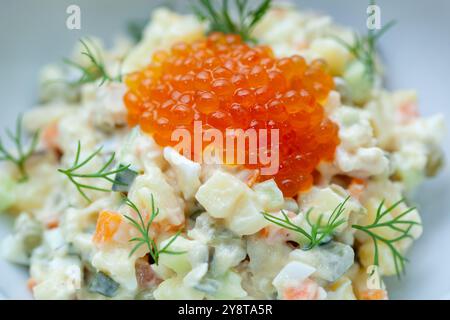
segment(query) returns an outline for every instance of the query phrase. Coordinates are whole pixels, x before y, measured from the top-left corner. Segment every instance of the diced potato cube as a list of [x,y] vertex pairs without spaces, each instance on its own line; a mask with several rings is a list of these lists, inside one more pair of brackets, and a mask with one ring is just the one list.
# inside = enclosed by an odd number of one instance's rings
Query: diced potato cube
[[242,199],[238,204],[235,211],[235,214],[227,219],[227,224],[230,230],[241,236],[254,234],[262,229],[270,223],[264,219],[261,208],[256,205],[250,194],[248,196]]
[[121,285],[121,287],[128,291],[133,292],[138,288],[135,271],[135,266],[136,256],[129,256],[129,248],[111,247],[107,248],[109,249],[98,251],[95,253],[92,259],[92,264],[98,271],[102,271],[110,276]]
[[273,212],[281,210],[284,204],[284,199],[283,194],[273,179],[256,184],[253,188],[256,193],[260,203],[262,204],[264,210],[269,212]]
[[[385,276],[391,276],[396,274],[395,263],[393,256],[391,251],[385,243],[378,242],[379,266],[380,275]],[[369,241],[365,243],[359,248],[358,253],[359,260],[364,268],[368,268],[374,264],[375,249],[373,241],[369,239]]]
[[333,75],[338,76],[343,74],[347,65],[351,58],[351,55],[347,49],[342,45],[335,40],[330,38],[320,38],[313,41],[310,48],[317,56],[325,60],[328,64],[330,68]]
[[340,278],[340,279],[329,286],[327,292],[327,299],[330,300],[357,300],[353,291],[352,282],[349,278],[345,277]]
[[239,201],[249,189],[251,191],[246,184],[230,174],[219,171],[217,171],[199,189],[196,195],[197,200],[213,218],[225,218],[232,215]]
[[320,246],[308,251],[299,250],[295,250],[290,254],[290,258],[296,261],[300,261],[312,266],[317,269],[315,275],[320,278],[330,282],[334,282],[344,275],[353,264],[354,260],[354,251],[350,246],[336,242],[332,242],[322,246]]
[[[299,198],[299,205],[303,212],[312,209],[310,216],[311,222],[315,224],[322,215],[322,224],[325,224],[333,213],[337,206],[345,201],[345,196],[337,192],[334,187],[327,187],[322,189],[318,188],[313,188],[310,192],[303,195]],[[345,209],[338,219],[344,219],[348,221],[349,216],[352,211],[359,211],[361,208],[351,200],[349,200],[344,207]],[[336,232],[342,232],[347,226],[347,222],[336,228]]]
[[160,210],[160,214],[155,218],[155,222],[165,221],[165,220],[174,225],[181,225],[184,221],[184,212],[183,203],[176,193],[174,189],[167,181],[163,173],[159,168],[153,166],[146,169],[146,174],[137,177],[134,182],[129,193],[129,198],[144,212],[151,212],[151,197],[154,197],[155,204]]
[[218,290],[211,298],[215,299],[224,300],[241,299],[247,297],[247,292],[242,288],[241,283],[241,277],[235,272],[230,271],[220,279],[221,285]]
[[205,294],[191,287],[187,286],[183,283],[183,279],[180,277],[176,277],[163,281],[159,286],[154,292],[154,298],[157,300],[201,300],[204,298]]
[[[195,245],[199,245],[199,241],[189,240],[183,237],[179,236],[171,245],[169,249],[175,252],[186,252],[186,253],[174,255],[166,254],[162,254],[160,257],[159,263],[164,266],[174,271],[179,275],[183,275],[189,272],[192,268],[191,263],[189,260],[189,252]],[[163,247],[167,244],[170,239],[162,242],[159,247]]]
[[300,283],[305,280],[314,273],[316,269],[304,263],[297,261],[292,261],[287,264],[279,273],[274,279],[272,283],[279,291],[285,287],[291,284],[296,284]]
[[186,158],[181,155],[175,150],[168,147],[164,149],[164,157],[171,165],[175,172],[179,188],[180,188],[183,194],[184,199],[188,200],[192,199],[197,191],[201,184],[200,179],[200,174],[201,168],[200,164],[194,162]]

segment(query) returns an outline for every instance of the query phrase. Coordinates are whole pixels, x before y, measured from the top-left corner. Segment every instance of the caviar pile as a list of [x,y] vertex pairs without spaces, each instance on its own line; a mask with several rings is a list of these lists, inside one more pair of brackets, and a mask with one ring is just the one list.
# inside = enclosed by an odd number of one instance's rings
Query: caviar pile
[[[124,98],[130,125],[140,125],[143,130],[152,135],[157,143],[162,146],[175,146],[178,141],[171,141],[171,135],[174,129],[183,128],[193,132],[193,121],[201,121],[205,130],[212,127],[220,130],[225,134],[226,128],[245,129],[279,129],[279,171],[274,177],[260,175],[259,181],[274,178],[285,196],[292,196],[311,187],[313,180],[313,171],[321,160],[329,161],[333,159],[336,147],[339,143],[337,126],[327,118],[321,105],[334,86],[333,79],[327,74],[324,63],[318,60],[308,65],[301,56],[280,59],[276,59],[271,49],[265,46],[251,47],[243,42],[239,36],[214,33],[204,39],[191,44],[179,43],[173,46],[170,52],[161,51],[154,53],[151,64],[143,70],[129,75],[125,80],[128,90]],[[245,164],[247,168],[256,169],[261,168],[263,163]]]

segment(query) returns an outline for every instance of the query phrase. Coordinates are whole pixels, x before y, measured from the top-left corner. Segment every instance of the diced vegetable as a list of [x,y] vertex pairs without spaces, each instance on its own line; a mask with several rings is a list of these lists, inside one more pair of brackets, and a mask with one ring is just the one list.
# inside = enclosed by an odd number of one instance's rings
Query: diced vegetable
[[314,275],[328,281],[333,282],[342,277],[353,264],[354,260],[354,251],[350,246],[335,242],[330,242],[328,244],[316,247],[309,251],[297,250],[293,251],[290,255],[291,259],[305,263],[317,269]]
[[[183,275],[190,271],[192,267],[189,258],[189,254],[171,255],[164,254],[160,256],[160,264],[166,267],[171,269],[179,275]],[[175,251],[182,252],[187,251],[187,252],[191,251],[193,247],[201,245],[198,241],[193,240],[189,240],[181,236],[179,236],[171,245],[170,250]],[[163,241],[160,245],[162,247],[166,246],[167,241]]]
[[253,188],[255,191],[259,200],[262,204],[265,211],[272,212],[282,209],[284,203],[284,199],[283,194],[273,179],[260,183],[256,184]]
[[4,175],[0,176],[0,212],[7,210],[10,206],[14,204],[16,197],[14,192],[15,182],[10,178]]
[[286,300],[318,300],[324,297],[325,293],[323,289],[319,287],[319,285],[314,281],[310,279],[306,279],[306,280],[295,286],[290,286],[285,289],[280,297],[281,299]]
[[117,231],[122,221],[122,216],[116,213],[107,211],[102,211],[99,215],[97,222],[96,230],[93,239],[94,243],[105,243],[111,241],[114,235]]
[[29,263],[29,257],[34,249],[41,244],[42,240],[43,229],[42,224],[30,215],[26,213],[21,213],[14,223],[14,233],[6,237],[0,243],[0,254],[6,259],[12,262],[25,265]]
[[279,273],[275,278],[272,283],[280,292],[283,288],[287,287],[291,284],[296,284],[301,282],[305,280],[317,270],[311,266],[301,262],[297,261],[292,261],[287,264]]
[[99,272],[95,274],[95,275],[89,286],[89,291],[91,292],[100,294],[104,296],[112,298],[116,295],[118,289],[119,289],[120,285],[110,277],[104,273],[103,272]]
[[351,55],[348,50],[344,46],[334,39],[330,38],[326,38],[324,39],[320,38],[313,41],[310,48],[315,54],[326,61],[333,75],[337,76],[341,75],[344,71],[347,64],[351,58]]
[[231,240],[226,240],[220,243],[214,247],[214,253],[212,261],[210,265],[210,269],[212,274],[216,276],[220,276],[226,273],[229,269],[238,265],[241,261],[245,259],[246,255],[246,251],[243,247],[244,243],[239,239],[233,241]]
[[163,281],[159,286],[154,292],[154,298],[157,300],[200,300],[204,299],[205,295],[204,293],[197,290],[184,284],[182,277],[176,277]]
[[208,212],[212,217],[219,218],[225,218],[233,214],[235,208],[241,197],[243,197],[247,190],[250,190],[246,184],[230,174],[219,171],[217,171],[208,181],[200,187],[196,195],[196,198],[199,202]]
[[[345,201],[347,195],[345,190],[335,185],[328,186],[330,187],[322,188],[314,187],[307,193],[302,194],[299,198],[299,205],[304,213],[308,210],[312,210],[309,217],[312,223],[317,223],[322,216],[321,222],[324,226],[334,212],[335,208]],[[341,217],[347,222],[351,212],[359,212],[362,208],[355,202],[350,200],[345,203]],[[344,223],[337,227],[334,233],[340,233],[347,227],[348,223]]]
[[235,299],[239,299],[243,298],[247,296],[247,292],[242,288],[241,283],[241,277],[237,273],[230,271],[222,277],[218,279],[220,284],[218,289],[212,296],[213,299],[228,300]]
[[263,210],[256,201],[254,201],[250,195],[247,195],[239,201],[234,211],[234,215],[226,219],[227,221],[227,225],[231,231],[239,235],[251,235],[256,233],[268,225],[269,223],[264,217],[261,213]]
[[359,61],[355,61],[349,64],[344,73],[343,77],[346,82],[352,98],[353,102],[359,105],[362,105],[367,102],[370,96],[372,88],[372,83],[366,71],[365,65]]
[[361,300],[387,300],[388,298],[387,293],[385,290],[379,289],[368,289],[370,290],[363,291],[361,294]]
[[195,195],[201,184],[200,180],[200,176],[201,168],[200,164],[194,162],[188,159],[181,155],[175,150],[167,146],[164,150],[164,158],[169,162],[175,173],[178,185],[182,192],[185,200],[189,200],[193,199]]
[[117,192],[128,192],[131,186],[138,174],[137,172],[121,164],[118,169],[127,168],[117,173],[112,187],[112,191]]

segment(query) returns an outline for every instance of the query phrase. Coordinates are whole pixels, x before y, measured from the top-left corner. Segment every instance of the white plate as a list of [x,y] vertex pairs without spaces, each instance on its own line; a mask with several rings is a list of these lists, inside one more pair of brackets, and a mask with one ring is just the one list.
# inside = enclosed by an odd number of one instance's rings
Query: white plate
[[[19,112],[33,105],[36,95],[36,82],[39,68],[46,63],[52,62],[70,54],[72,47],[80,37],[93,34],[109,41],[125,29],[126,21],[137,18],[145,18],[153,6],[162,1],[135,0],[131,1],[109,0],[71,0],[49,1],[16,0],[3,3],[0,13],[0,69],[2,73],[0,80],[0,127],[11,126]],[[393,89],[416,88],[420,94],[421,110],[424,115],[443,113],[450,119],[450,111],[448,91],[450,68],[450,21],[448,17],[450,2],[446,0],[418,0],[414,1],[402,0],[391,1],[379,0],[383,22],[393,19],[398,21],[398,25],[383,38],[381,47],[386,61],[389,86]],[[400,281],[394,278],[388,281],[392,298],[411,299],[450,299],[450,274],[447,269],[450,264],[450,173],[448,165],[440,176],[424,184],[417,193],[416,202],[422,214],[425,231],[423,237],[415,244],[409,256],[411,262],[407,267],[407,276]],[[364,31],[366,0],[304,0],[299,2],[303,8],[315,9],[329,14],[341,23]],[[26,288],[26,272],[22,269],[0,261],[0,297],[19,298],[30,298]],[[77,4],[81,7],[82,31],[70,31],[65,28],[66,8],[71,4]],[[3,217],[0,221],[0,238],[7,234],[8,229]],[[447,139],[445,147],[447,158],[450,158],[450,144]]]

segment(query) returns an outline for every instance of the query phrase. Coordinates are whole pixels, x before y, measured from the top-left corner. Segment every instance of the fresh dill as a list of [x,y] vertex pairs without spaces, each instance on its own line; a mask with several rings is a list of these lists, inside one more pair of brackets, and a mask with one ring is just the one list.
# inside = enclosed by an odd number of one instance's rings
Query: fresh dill
[[86,184],[78,181],[78,179],[101,179],[114,184],[120,184],[122,183],[114,179],[117,174],[129,169],[130,165],[125,166],[121,165],[116,169],[110,169],[115,159],[115,153],[113,153],[102,167],[97,171],[93,173],[79,173],[79,170],[89,163],[92,160],[101,153],[103,147],[99,148],[85,159],[80,161],[81,148],[81,144],[79,140],[78,144],[75,159],[71,167],[67,169],[58,169],[59,172],[67,176],[71,183],[73,183],[79,192],[87,202],[91,202],[91,200],[84,191],[84,189],[106,192],[111,192],[111,189],[106,189]]
[[[354,42],[355,43],[351,44],[337,37],[333,38],[342,45],[363,65],[365,69],[365,73],[372,84],[375,80],[375,76],[377,72],[377,41],[389,30],[396,24],[396,21],[391,21],[378,30],[370,29],[366,35],[362,36],[356,33],[354,35]],[[375,5],[375,1],[371,1],[371,5]]]
[[0,137],[0,161],[8,161],[16,165],[18,169],[21,176],[19,181],[22,182],[27,181],[29,177],[26,168],[26,163],[30,157],[35,151],[37,146],[38,141],[39,131],[35,132],[31,138],[31,142],[26,149],[25,142],[23,137],[22,118],[21,114],[16,121],[16,129],[14,133],[8,129],[6,131],[7,136],[11,139],[14,144],[16,149],[15,153],[11,153],[5,146]]
[[308,231],[292,222],[285,212],[281,211],[283,218],[280,218],[270,214],[263,212],[264,218],[270,222],[275,224],[281,227],[295,232],[305,237],[308,242],[303,248],[303,250],[310,250],[317,246],[329,241],[338,227],[346,223],[345,219],[341,217],[345,210],[345,205],[349,199],[349,197],[334,209],[324,226],[323,223],[323,215],[320,215],[315,223],[311,222],[310,215],[312,212],[312,208],[308,210],[305,216],[308,224],[311,230]]
[[[361,225],[352,225],[353,228],[365,233],[372,238],[374,245],[374,265],[379,267],[379,242],[385,244],[391,252],[394,262],[396,273],[399,278],[404,271],[407,260],[394,245],[406,238],[414,239],[410,232],[414,226],[418,226],[421,224],[415,221],[402,219],[408,214],[416,209],[414,208],[409,208],[392,219],[390,220],[383,219],[405,201],[403,199],[393,204],[391,207],[384,210],[384,201],[381,202],[377,210],[375,219],[371,224],[363,226]],[[398,232],[398,236],[392,238],[388,238],[380,235],[375,231],[381,228],[387,228],[393,231]]]
[[68,65],[77,69],[81,72],[80,78],[68,84],[76,86],[94,82],[101,79],[99,86],[102,86],[106,82],[116,82],[114,81],[122,82],[122,76],[119,72],[119,75],[114,77],[109,74],[106,69],[105,65],[98,49],[97,51],[92,41],[80,39],[80,42],[83,48],[82,55],[87,57],[89,61],[90,66],[84,66],[78,63],[68,59],[64,59],[64,62]]
[[263,0],[259,5],[254,8],[250,5],[251,1],[247,0],[234,0],[234,5],[237,10],[237,18],[232,17],[230,5],[228,0],[221,0],[221,5],[216,4],[214,0],[198,0],[198,5],[194,5],[193,10],[201,20],[210,22],[209,29],[210,32],[221,32],[227,34],[236,34],[241,36],[244,41],[255,42],[255,39],[252,38],[252,32],[257,24],[269,10],[272,4],[272,0]]
[[[390,220],[384,220],[386,216],[405,201],[401,200],[384,210],[385,201],[381,202],[377,210],[375,220],[371,224],[363,226],[364,225],[353,224],[352,228],[365,233],[370,236],[374,243],[374,265],[379,267],[379,243],[384,243],[389,249],[393,257],[397,276],[400,277],[404,271],[407,260],[394,245],[406,238],[414,239],[410,232],[414,226],[420,225],[419,222],[403,219],[408,214],[416,208],[409,208]],[[340,218],[345,210],[344,206],[349,199],[348,198],[338,205],[331,214],[325,226],[322,226],[323,219],[321,215],[315,223],[311,222],[310,218],[311,208],[306,214],[306,220],[311,230],[308,231],[292,222],[285,212],[282,211],[283,218],[276,217],[267,213],[263,213],[265,219],[281,227],[295,232],[303,236],[308,240],[308,244],[302,250],[309,250],[329,240],[337,228],[346,222],[345,218]],[[392,238],[388,238],[380,235],[375,231],[381,228],[387,228],[400,234]]]
[[131,225],[137,229],[140,234],[140,236],[132,238],[129,241],[136,244],[130,252],[130,257],[140,248],[145,245],[152,260],[157,266],[159,262],[159,257],[163,254],[177,255],[184,254],[186,251],[173,251],[169,250],[169,248],[182,232],[178,231],[167,243],[164,247],[158,249],[158,246],[154,240],[150,235],[150,229],[153,222],[160,212],[159,208],[156,207],[153,195],[152,193],[151,198],[151,207],[152,211],[147,223],[138,207],[128,198],[125,199],[125,203],[137,214],[138,218],[136,219],[126,215],[124,217],[128,220]]

